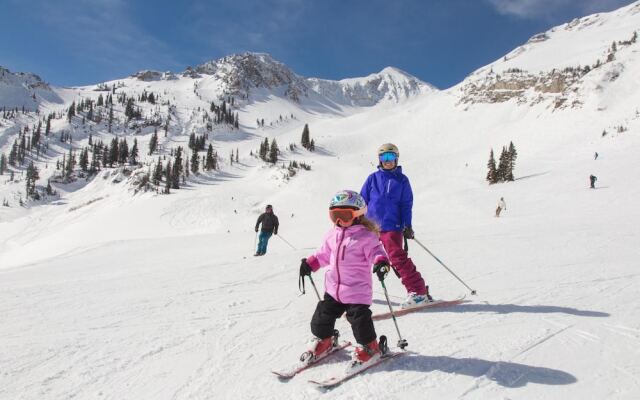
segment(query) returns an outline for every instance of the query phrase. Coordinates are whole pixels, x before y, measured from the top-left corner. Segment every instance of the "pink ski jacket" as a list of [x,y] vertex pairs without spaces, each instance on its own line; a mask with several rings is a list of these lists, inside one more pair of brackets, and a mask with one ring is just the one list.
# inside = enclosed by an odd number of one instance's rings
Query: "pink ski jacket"
[[325,291],[337,301],[344,304],[361,304],[372,305],[372,266],[381,261],[388,261],[388,257],[377,235],[361,225],[353,225],[346,228],[335,226],[325,235],[323,244],[314,254],[307,258],[307,262],[314,272],[323,266],[328,266],[325,275]]

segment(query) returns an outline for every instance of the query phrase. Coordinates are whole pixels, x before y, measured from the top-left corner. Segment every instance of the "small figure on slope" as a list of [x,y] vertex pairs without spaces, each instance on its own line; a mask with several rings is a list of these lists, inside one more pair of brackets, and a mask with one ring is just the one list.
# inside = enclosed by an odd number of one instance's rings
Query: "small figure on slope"
[[590,175],[590,188],[595,189],[595,182],[597,181],[597,177],[593,175]]
[[381,350],[377,341],[370,308],[372,301],[372,264],[374,273],[383,278],[390,269],[388,259],[378,237],[377,226],[363,215],[368,211],[365,201],[357,192],[346,190],[337,193],[330,202],[329,215],[335,226],[325,235],[322,245],[314,254],[302,260],[300,268],[300,277],[304,278],[322,267],[326,267],[324,300],[318,302],[311,323],[311,331],[314,336],[308,354],[317,357],[330,350],[332,345],[336,319],[346,312],[347,321],[351,324],[354,336],[358,344],[353,355],[353,365],[361,364],[381,356]]
[[277,216],[273,212],[273,208],[271,205],[267,205],[264,212],[258,218],[255,227],[255,232],[257,233],[259,229],[259,225],[262,224],[261,231],[259,235],[259,240],[257,250],[255,256],[261,256],[266,254],[268,241],[272,234],[277,235],[279,225],[279,221]]
[[399,150],[393,143],[382,144],[378,150],[378,157],[379,163],[377,171],[369,175],[360,192],[369,207],[366,216],[379,224],[381,229],[380,238],[389,257],[393,268],[399,276],[408,293],[407,300],[400,306],[404,308],[410,308],[432,300],[424,280],[406,251],[403,247],[403,238],[414,239],[414,232],[411,226],[412,220],[413,195],[408,177],[402,173],[402,167],[398,166]]
[[495,213],[495,217],[499,217],[502,210],[506,210],[506,204],[503,197],[502,196],[498,202],[497,207]]

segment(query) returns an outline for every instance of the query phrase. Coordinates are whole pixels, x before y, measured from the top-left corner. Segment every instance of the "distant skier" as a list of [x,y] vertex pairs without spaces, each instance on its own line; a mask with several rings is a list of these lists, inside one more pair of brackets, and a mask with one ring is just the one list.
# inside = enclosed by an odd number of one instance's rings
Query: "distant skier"
[[380,225],[380,239],[390,259],[392,266],[399,276],[408,293],[407,300],[400,306],[404,308],[410,308],[432,300],[424,280],[414,264],[403,247],[403,238],[414,239],[414,232],[411,226],[412,218],[413,195],[409,180],[402,172],[402,168],[398,165],[399,151],[395,144],[387,143],[378,148],[378,170],[370,175],[365,182],[360,192],[368,206],[367,217],[371,219]]
[[590,188],[595,189],[595,182],[597,181],[597,177],[592,174],[591,176],[590,174]]
[[594,160],[598,160],[597,159],[599,155],[598,152],[595,152],[594,156]]
[[258,246],[255,256],[261,256],[266,254],[268,242],[272,234],[277,235],[279,224],[278,217],[273,212],[273,208],[271,205],[267,205],[264,212],[258,218],[255,227],[255,232],[258,232],[260,223],[262,226],[260,230]]
[[311,331],[314,336],[311,342],[309,351],[302,355],[301,360],[306,361],[305,357],[316,358],[326,352],[330,351],[333,344],[335,321],[345,312],[357,343],[353,356],[354,365],[366,362],[381,352],[374,327],[370,307],[372,303],[372,287],[371,266],[380,280],[384,279],[390,268],[388,258],[378,237],[377,225],[365,217],[367,206],[361,195],[354,191],[346,190],[337,193],[329,203],[329,214],[334,226],[325,236],[319,249],[312,255],[302,260],[300,267],[300,275],[301,279],[326,266],[324,299],[318,303],[311,321]]
[[495,217],[499,217],[502,210],[506,210],[506,204],[503,197],[502,196],[498,202],[498,204],[495,213]]

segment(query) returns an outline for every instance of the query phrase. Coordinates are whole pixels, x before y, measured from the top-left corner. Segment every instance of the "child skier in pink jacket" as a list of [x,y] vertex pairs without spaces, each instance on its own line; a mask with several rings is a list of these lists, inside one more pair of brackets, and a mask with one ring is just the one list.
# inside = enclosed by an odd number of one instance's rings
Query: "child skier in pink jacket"
[[369,360],[381,352],[371,316],[370,306],[372,302],[372,277],[371,266],[381,281],[389,270],[388,258],[379,239],[376,225],[365,217],[366,204],[361,195],[354,191],[345,190],[337,193],[330,202],[329,214],[334,226],[325,236],[321,247],[311,256],[301,261],[300,274],[302,278],[326,266],[324,300],[319,302],[311,321],[311,330],[314,336],[312,348],[301,357],[313,359],[330,351],[333,345],[337,345],[337,340],[334,336],[334,328],[336,319],[346,312],[347,319],[351,325],[356,342],[360,345],[356,349],[354,355],[354,363],[360,364]]

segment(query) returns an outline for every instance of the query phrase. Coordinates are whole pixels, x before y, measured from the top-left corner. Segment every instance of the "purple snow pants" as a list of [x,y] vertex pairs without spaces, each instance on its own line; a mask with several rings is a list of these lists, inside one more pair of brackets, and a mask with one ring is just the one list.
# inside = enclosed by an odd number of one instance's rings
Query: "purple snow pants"
[[408,292],[412,292],[423,296],[426,292],[425,282],[412,261],[408,256],[407,252],[403,248],[403,234],[399,231],[382,231],[380,234],[380,239],[389,257],[392,267],[397,271],[400,276],[402,284],[404,285]]

